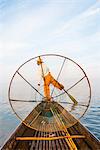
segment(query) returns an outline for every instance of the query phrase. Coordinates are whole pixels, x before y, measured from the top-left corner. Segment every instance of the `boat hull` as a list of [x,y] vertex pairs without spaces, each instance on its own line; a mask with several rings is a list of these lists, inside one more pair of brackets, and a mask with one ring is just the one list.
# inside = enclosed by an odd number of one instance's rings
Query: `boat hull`
[[[32,129],[28,127],[24,124],[22,123],[11,136],[7,142],[4,145],[1,150],[64,150],[71,149],[66,139],[66,138],[59,139],[53,140],[53,137],[57,137],[66,136],[66,134],[63,130],[63,128],[58,128],[58,123],[57,125],[56,120],[54,124],[53,125],[57,128],[54,130],[52,125],[51,127],[51,131],[50,128],[46,127],[47,124],[43,126],[43,128],[36,127],[36,124],[40,123],[37,120],[40,120],[39,115],[38,117],[33,125],[34,129]],[[88,129],[83,126],[80,122],[78,122],[72,126],[68,128],[66,127],[67,130],[66,131],[68,132],[70,136],[75,135],[82,135],[86,137],[84,138],[74,138],[73,141],[78,149],[81,150],[99,150],[100,148],[100,143],[98,139],[92,134],[88,130]],[[73,116],[72,116],[59,104],[55,102],[54,102],[49,105],[55,104],[56,106],[56,110],[60,111],[59,112],[59,115],[62,115],[63,119],[65,118],[65,122],[66,120],[66,116],[68,120],[68,114],[70,118],[72,121]],[[20,141],[22,140],[16,140],[17,137],[51,137],[52,140],[31,140],[26,140]],[[28,116],[25,120],[25,122],[29,122],[33,115],[34,109]],[[41,102],[35,109],[41,108],[40,106],[44,105],[44,102]],[[47,115],[47,108],[46,110],[45,109]],[[45,115],[43,112],[42,116]],[[48,105],[48,103],[46,104],[45,102],[45,105]],[[60,113],[61,111],[63,113],[61,114]],[[51,117],[50,115],[49,118]]]

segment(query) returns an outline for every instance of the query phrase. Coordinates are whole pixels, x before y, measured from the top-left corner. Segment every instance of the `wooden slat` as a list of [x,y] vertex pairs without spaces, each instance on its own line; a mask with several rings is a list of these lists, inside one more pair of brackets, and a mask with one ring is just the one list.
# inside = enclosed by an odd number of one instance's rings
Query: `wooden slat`
[[[54,122],[47,123],[49,124],[43,126],[41,123],[41,120],[39,115],[36,120],[33,123],[40,131],[33,130],[27,127],[23,124],[21,124],[18,128],[12,135],[2,148],[1,150],[17,150],[19,149],[24,150],[28,149],[27,150],[48,150],[69,150],[69,147],[67,142],[65,139],[61,139],[50,141],[45,141],[47,140],[41,141],[37,141],[39,140],[33,141],[16,141],[16,137],[33,137],[49,137],[49,134],[54,134],[57,136],[62,136],[67,134],[65,133],[60,129],[55,120],[55,117],[52,121]],[[94,137],[87,129],[78,122],[78,123],[73,126],[67,129],[71,136],[72,135],[78,134],[79,135],[85,135],[86,138],[84,139],[73,139],[78,149],[83,150],[81,149],[92,150],[99,150],[100,148],[100,144],[99,140]],[[47,103],[46,111],[48,111],[50,106],[54,104],[58,113],[61,117],[64,120],[69,122],[73,120],[73,116],[67,112],[62,106],[55,102],[50,103],[50,105]],[[32,121],[35,117],[40,111],[41,110],[42,112],[45,107],[44,106],[44,102],[40,102],[42,103],[38,105],[37,106],[30,114],[26,119],[28,123]],[[34,118],[31,119],[31,116],[32,117]],[[38,113],[36,113],[37,111]],[[40,120],[38,120],[39,118]]]

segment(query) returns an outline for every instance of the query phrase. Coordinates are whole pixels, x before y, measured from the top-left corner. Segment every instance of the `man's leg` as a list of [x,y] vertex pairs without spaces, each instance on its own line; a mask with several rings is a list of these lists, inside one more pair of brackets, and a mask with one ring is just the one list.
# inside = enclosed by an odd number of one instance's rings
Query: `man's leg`
[[51,77],[51,83],[57,88],[61,90],[65,87],[57,81],[52,77],[52,74]]
[[50,87],[49,89],[50,82],[50,78],[48,74],[44,79],[44,93],[45,97],[49,100],[51,99],[50,92]]
[[44,96],[48,99],[50,99],[50,89],[48,85],[46,84],[44,84]]

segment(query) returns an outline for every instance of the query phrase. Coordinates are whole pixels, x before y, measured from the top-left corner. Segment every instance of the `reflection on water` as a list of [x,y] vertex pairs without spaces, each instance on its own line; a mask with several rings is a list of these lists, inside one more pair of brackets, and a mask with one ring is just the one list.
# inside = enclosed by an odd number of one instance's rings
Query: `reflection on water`
[[[4,143],[12,132],[13,132],[20,122],[16,117],[12,111],[8,103],[0,103],[0,146],[4,144]],[[99,118],[100,114],[100,101],[99,100],[95,102],[97,103],[92,103],[88,111],[85,116],[81,119],[82,124],[84,124],[94,135],[100,139],[100,133],[99,135],[100,129],[100,116]],[[75,107],[73,107],[73,113],[74,111],[77,115],[77,112],[75,112]],[[80,108],[81,110],[81,107]]]

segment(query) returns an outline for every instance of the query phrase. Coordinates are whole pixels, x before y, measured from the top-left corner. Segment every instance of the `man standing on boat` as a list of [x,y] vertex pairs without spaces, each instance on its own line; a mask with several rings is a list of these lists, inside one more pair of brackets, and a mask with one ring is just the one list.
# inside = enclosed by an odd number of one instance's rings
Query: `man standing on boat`
[[39,57],[37,61],[37,65],[39,66],[39,72],[40,72],[42,77],[44,81],[44,96],[48,99],[46,100],[51,100],[50,91],[50,87],[49,87],[51,83],[54,87],[55,87],[61,90],[64,89],[64,86],[54,79],[54,78],[51,74],[49,69],[44,63],[40,57]]

